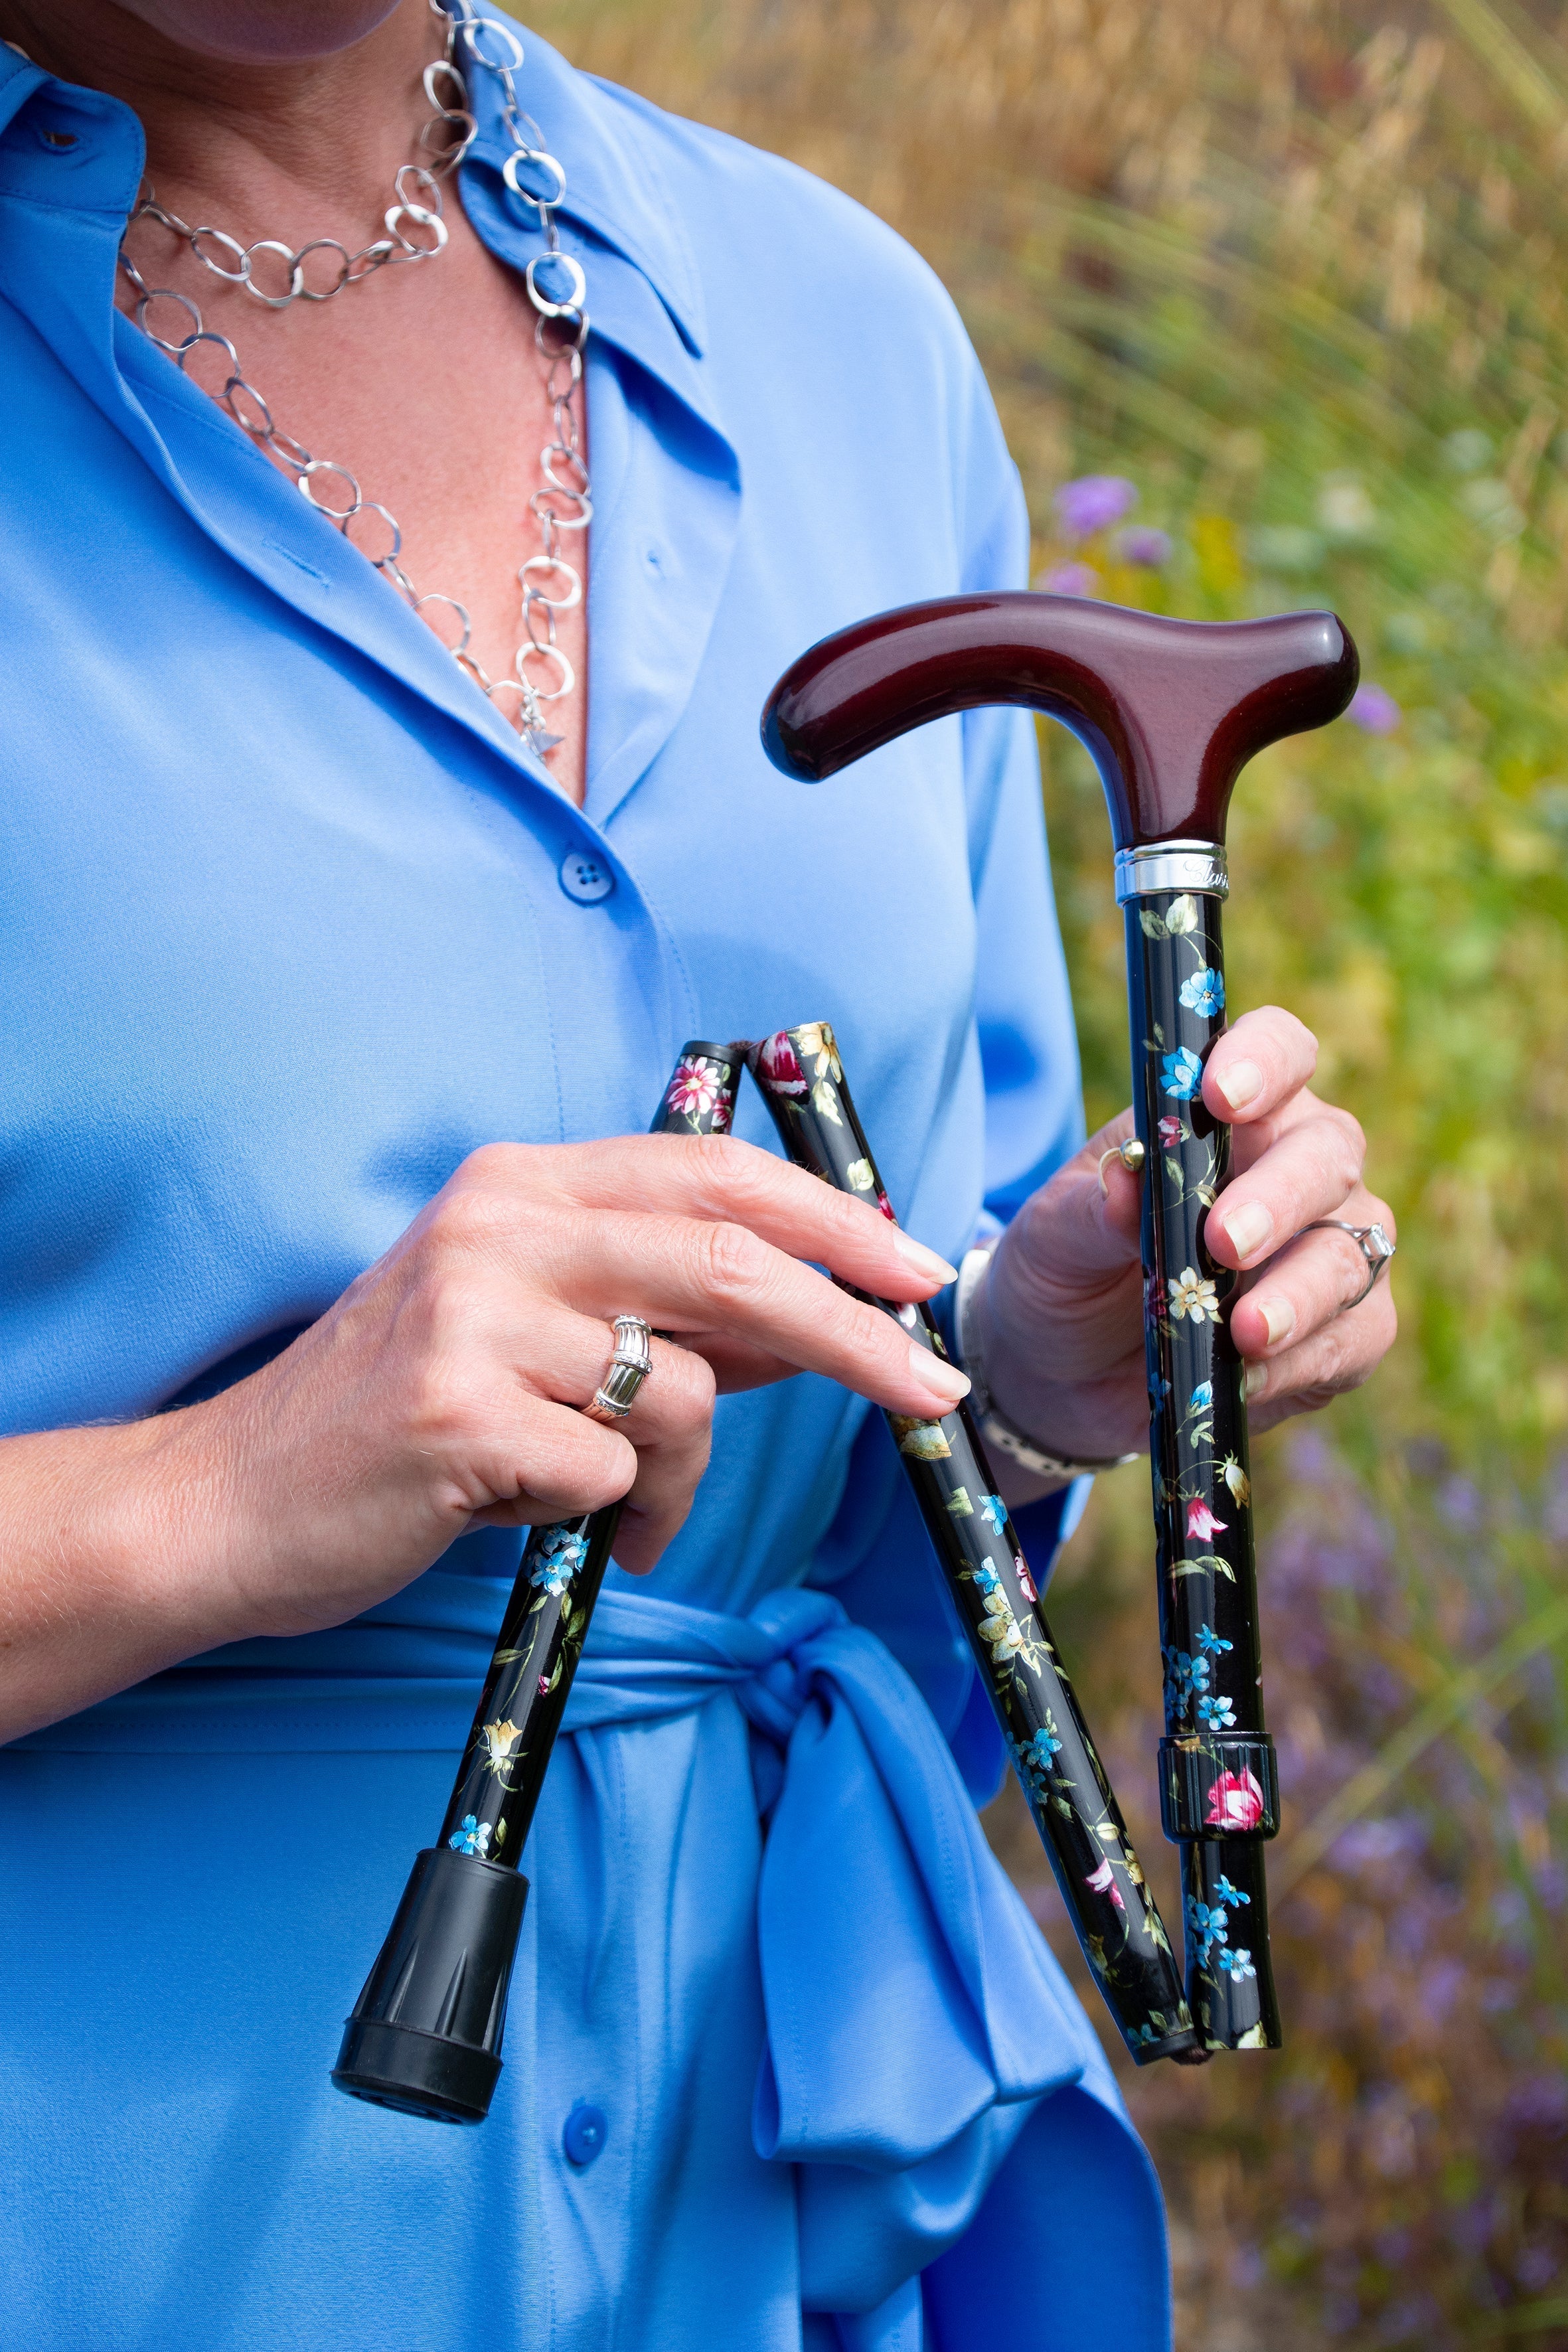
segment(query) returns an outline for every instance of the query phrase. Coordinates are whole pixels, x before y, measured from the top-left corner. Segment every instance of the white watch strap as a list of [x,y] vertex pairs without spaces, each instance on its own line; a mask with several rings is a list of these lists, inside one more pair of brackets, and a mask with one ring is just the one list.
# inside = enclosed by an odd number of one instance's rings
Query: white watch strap
[[993,1244],[973,1247],[962,1259],[956,1288],[954,1323],[961,1364],[972,1381],[971,1406],[984,1443],[1032,1475],[1065,1483],[1079,1475],[1118,1467],[1140,1458],[1136,1453],[1098,1459],[1061,1457],[1017,1426],[994,1402],[989,1389],[975,1307],[980,1289],[988,1273]]

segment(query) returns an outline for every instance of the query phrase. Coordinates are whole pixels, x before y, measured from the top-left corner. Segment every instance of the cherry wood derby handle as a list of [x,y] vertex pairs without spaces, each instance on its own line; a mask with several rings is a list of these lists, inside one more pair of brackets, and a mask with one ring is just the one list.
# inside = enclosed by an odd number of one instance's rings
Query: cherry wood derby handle
[[770,760],[786,773],[818,782],[897,737],[941,717],[987,705],[1021,705],[1055,717],[1085,743],[1101,772],[1119,851],[1173,839],[1223,843],[1229,794],[1242,766],[1268,743],[1324,725],[1345,710],[1360,677],[1356,647],[1334,614],[1314,612],[1228,624],[1193,623],[1076,598],[1017,592],[942,599],[888,611],[820,641],[786,670],[766,702],[761,731]]

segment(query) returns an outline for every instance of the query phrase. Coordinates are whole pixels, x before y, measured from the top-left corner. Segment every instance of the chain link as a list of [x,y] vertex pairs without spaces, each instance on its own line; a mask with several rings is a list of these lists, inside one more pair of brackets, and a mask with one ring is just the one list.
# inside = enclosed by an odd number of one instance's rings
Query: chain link
[[518,204],[533,209],[545,247],[523,273],[552,413],[552,438],[541,452],[542,485],[529,499],[542,550],[519,566],[521,631],[511,677],[491,679],[470,650],[471,617],[462,602],[439,591],[418,592],[401,566],[401,527],[385,506],[365,498],[349,467],[314,454],[276,424],[263,394],[246,378],[232,341],[205,325],[199,306],[183,292],[150,285],[121,241],[118,260],[135,294],[134,322],[186,373],[197,354],[221,353],[227,373],[216,400],[424,618],[439,606],[450,613],[457,640],[441,636],[457,661],[492,700],[515,693],[519,732],[541,757],[565,740],[548,730],[543,705],[562,702],[576,690],[575,672],[557,643],[556,615],[582,604],[582,572],[563,551],[563,538],[588,530],[594,509],[575,404],[589,331],[584,270],[561,247],[555,216],[565,193],[565,175],[531,118],[519,109],[515,78],[523,64],[523,47],[510,24],[477,14],[471,0],[429,0],[431,13],[446,26],[445,52],[424,68],[421,87],[433,111],[420,131],[417,160],[398,168],[382,236],[353,254],[335,237],[316,237],[297,249],[265,236],[247,246],[208,223],[193,226],[160,204],[146,182],[125,228],[150,220],[184,243],[203,268],[270,310],[329,301],[384,268],[435,257],[448,243],[441,184],[458,169],[478,134],[467,75],[477,67],[501,85],[503,122],[512,146],[501,168],[505,184]]

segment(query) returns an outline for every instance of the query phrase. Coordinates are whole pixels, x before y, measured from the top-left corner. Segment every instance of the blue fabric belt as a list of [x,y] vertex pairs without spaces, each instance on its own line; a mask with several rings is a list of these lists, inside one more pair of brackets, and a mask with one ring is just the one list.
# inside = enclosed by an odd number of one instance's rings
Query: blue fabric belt
[[[759,1885],[759,1948],[769,2032],[753,2115],[758,2150],[780,2158],[851,2166],[862,2174],[906,2169],[939,2149],[952,2153],[954,2189],[972,2181],[975,2151],[959,2148],[969,2124],[1086,2076],[1110,2082],[1092,2031],[988,1847],[947,1745],[918,1690],[879,1638],[851,1622],[832,1595],[806,1588],[774,1591],[741,1617],[613,1587],[602,1592],[564,1719],[569,1735],[656,1723],[731,1693],[753,1727],[759,1797],[770,1818]],[[103,1752],[462,1748],[507,1593],[499,1580],[435,1571],[349,1624],[294,1640],[250,1640],[208,1654],[16,1743],[22,1749]]]

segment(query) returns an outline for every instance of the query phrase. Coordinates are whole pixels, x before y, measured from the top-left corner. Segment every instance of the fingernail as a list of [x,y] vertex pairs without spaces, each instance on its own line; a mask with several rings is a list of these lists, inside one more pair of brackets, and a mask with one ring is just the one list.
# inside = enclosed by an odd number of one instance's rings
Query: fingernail
[[1263,1392],[1268,1388],[1268,1371],[1267,1365],[1253,1363],[1246,1368],[1243,1380],[1243,1391],[1245,1399],[1250,1401]]
[[1263,1075],[1258,1066],[1251,1060],[1243,1060],[1227,1066],[1225,1070],[1215,1074],[1215,1086],[1222,1099],[1233,1112],[1243,1108],[1258,1096],[1264,1085]]
[[939,1397],[956,1402],[968,1393],[972,1384],[969,1378],[954,1366],[944,1362],[925,1348],[917,1344],[910,1347],[911,1367],[917,1378]]
[[937,1254],[901,1231],[894,1231],[893,1237],[895,1252],[923,1277],[941,1286],[957,1280],[958,1270]]
[[1274,1221],[1268,1210],[1259,1203],[1247,1202],[1230,1211],[1224,1217],[1225,1229],[1239,1258],[1244,1261],[1263,1246],[1273,1235],[1275,1229]]
[[1254,1302],[1265,1323],[1269,1347],[1276,1346],[1289,1335],[1294,1328],[1296,1318],[1294,1309],[1285,1298],[1277,1297]]

